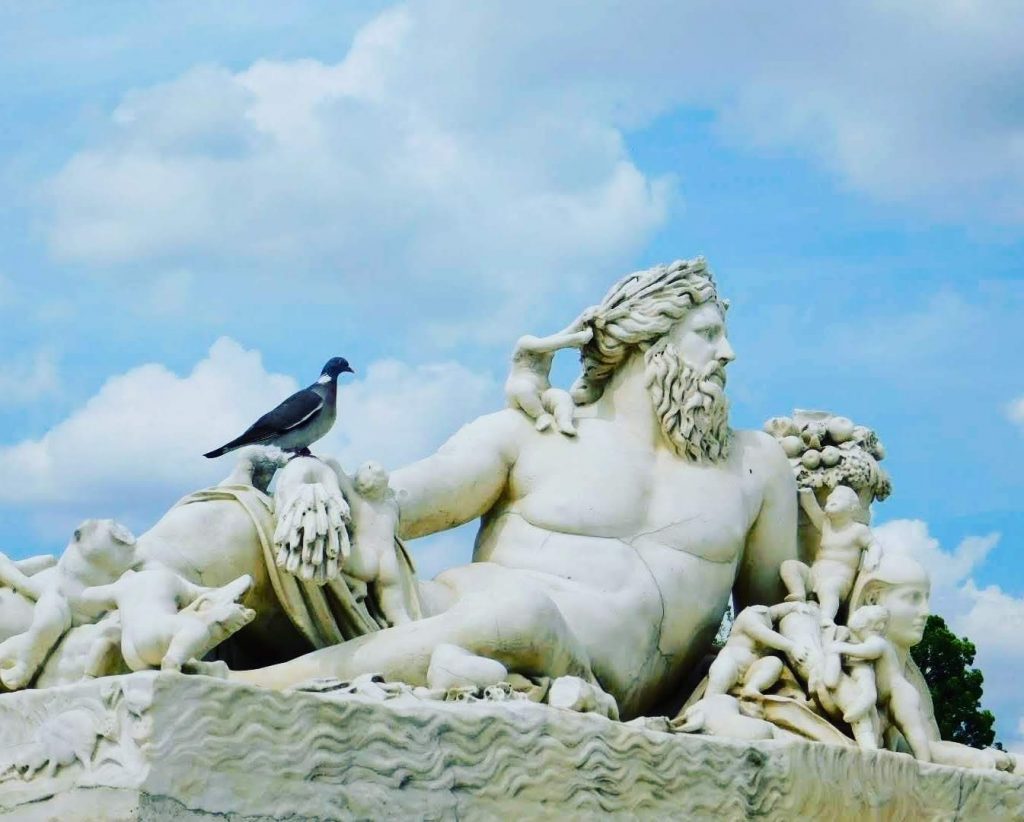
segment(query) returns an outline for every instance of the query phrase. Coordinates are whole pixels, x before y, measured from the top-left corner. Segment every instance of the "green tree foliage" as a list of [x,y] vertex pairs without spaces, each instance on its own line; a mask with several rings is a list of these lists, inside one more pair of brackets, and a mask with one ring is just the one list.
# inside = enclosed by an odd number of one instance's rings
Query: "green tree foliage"
[[935,712],[942,738],[976,747],[990,746],[994,739],[994,715],[980,706],[982,694],[983,674],[973,666],[976,651],[975,646],[966,638],[957,637],[947,626],[941,617],[932,614],[928,619],[922,642],[912,649],[912,656],[924,675],[934,702]]

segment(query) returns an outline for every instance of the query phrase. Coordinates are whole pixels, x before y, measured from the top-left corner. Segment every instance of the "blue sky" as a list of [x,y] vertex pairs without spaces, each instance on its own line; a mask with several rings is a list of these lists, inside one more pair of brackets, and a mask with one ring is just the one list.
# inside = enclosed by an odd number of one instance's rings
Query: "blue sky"
[[[324,446],[351,461],[372,456],[394,466],[427,453],[468,418],[499,406],[507,352],[518,333],[556,330],[627,270],[680,257],[707,256],[731,305],[730,332],[739,356],[729,376],[735,423],[748,428],[795,407],[825,407],[875,427],[887,445],[896,493],[875,512],[884,539],[927,560],[936,576],[935,608],[975,640],[1002,739],[1017,744],[1024,707],[1013,683],[1024,670],[1024,507],[1024,371],[1018,361],[1024,346],[1024,91],[1024,24],[1014,3],[887,3],[582,3],[462,4],[190,3],[0,4],[0,421],[0,541],[14,556],[59,548],[73,524],[87,516],[117,516],[142,531],[174,498],[224,471],[199,457],[340,353],[360,372],[342,395],[344,421]],[[469,554],[465,529],[418,547],[421,565],[432,572]],[[557,361],[559,379],[572,380],[569,357]]]

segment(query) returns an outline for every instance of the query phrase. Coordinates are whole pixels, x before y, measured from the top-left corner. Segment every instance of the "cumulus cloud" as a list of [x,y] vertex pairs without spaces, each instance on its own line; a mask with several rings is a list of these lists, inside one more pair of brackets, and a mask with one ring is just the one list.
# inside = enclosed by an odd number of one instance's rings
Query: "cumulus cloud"
[[1024,23],[1011,0],[977,6],[952,0],[893,4],[843,1],[813,8],[794,3],[660,3],[564,6],[527,2],[508,7],[440,1],[403,3],[366,23],[340,62],[262,60],[241,71],[200,65],[174,80],[128,93],[112,113],[105,136],[72,156],[51,182],[50,246],[60,258],[105,266],[161,259],[242,260],[339,277],[354,288],[402,278],[439,289],[447,286],[543,289],[553,277],[570,280],[619,266],[662,223],[670,200],[671,180],[645,175],[628,152],[628,136],[664,113],[686,106],[716,112],[721,133],[742,146],[794,149],[816,158],[853,188],[965,219],[976,213],[1019,221],[1024,184],[1023,109],[1008,104],[1024,64]]
[[[538,104],[509,98],[476,77],[478,61],[485,60],[484,42],[445,44],[442,20],[433,9],[415,6],[387,11],[364,28],[340,63],[261,61],[239,72],[201,66],[168,83],[132,92],[113,110],[106,139],[74,155],[49,184],[54,209],[49,241],[58,258],[104,266],[151,261],[212,260],[345,282],[350,302],[401,282],[408,298],[448,292],[461,298],[488,290],[503,296],[522,290],[541,304],[547,286],[585,276],[593,267],[616,268],[645,242],[667,213],[668,181],[646,177],[631,160],[620,129],[585,110],[563,109],[558,98]],[[474,337],[494,326],[466,329]],[[442,37],[425,50],[423,38]]]
[[[291,377],[267,372],[257,351],[247,350],[231,339],[221,338],[187,375],[179,376],[158,363],[144,365],[109,379],[87,403],[40,437],[0,447],[0,506],[14,506],[34,516],[50,537],[61,534],[83,517],[117,515],[136,528],[145,528],[155,516],[188,491],[218,480],[230,470],[231,460],[209,461],[200,454],[236,435],[298,386]],[[392,360],[370,364],[366,378],[345,385],[339,394],[340,419],[335,431],[317,449],[350,460],[373,457],[392,467],[425,455],[468,419],[493,408],[499,394],[493,380],[452,363],[411,366]]]

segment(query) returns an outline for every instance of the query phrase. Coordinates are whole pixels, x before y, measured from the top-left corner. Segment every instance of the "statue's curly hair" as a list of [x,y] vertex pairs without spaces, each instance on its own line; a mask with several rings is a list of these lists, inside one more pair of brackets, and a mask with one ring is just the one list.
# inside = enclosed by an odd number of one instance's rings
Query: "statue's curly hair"
[[591,309],[591,317],[588,323],[593,330],[593,339],[581,349],[582,373],[570,390],[576,405],[590,404],[600,398],[608,382],[621,363],[636,349],[644,351],[661,338],[692,308],[710,302],[717,304],[725,311],[728,305],[718,298],[716,286],[703,256],[690,260],[678,260],[672,263],[629,274],[612,287],[599,305]]

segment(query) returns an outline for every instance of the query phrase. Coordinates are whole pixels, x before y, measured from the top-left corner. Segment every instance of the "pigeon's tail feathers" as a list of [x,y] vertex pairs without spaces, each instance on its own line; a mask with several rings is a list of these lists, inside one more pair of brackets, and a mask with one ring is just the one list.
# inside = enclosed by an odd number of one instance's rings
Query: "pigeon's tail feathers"
[[246,445],[252,444],[252,440],[247,435],[243,435],[218,448],[204,454],[204,457],[212,459],[217,458]]

